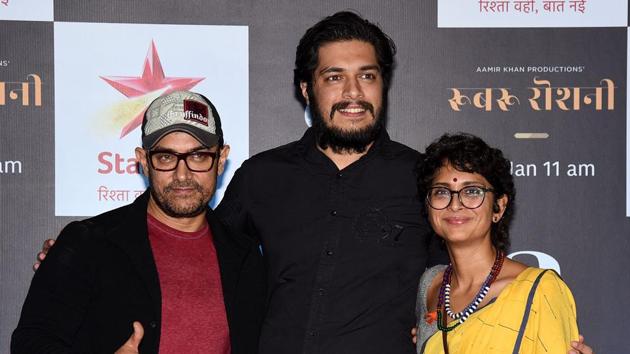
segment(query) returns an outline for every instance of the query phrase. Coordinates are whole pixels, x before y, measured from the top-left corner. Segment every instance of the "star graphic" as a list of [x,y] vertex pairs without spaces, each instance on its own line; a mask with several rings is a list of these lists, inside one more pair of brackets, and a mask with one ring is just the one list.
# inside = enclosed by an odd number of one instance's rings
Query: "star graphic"
[[[127,97],[132,98],[138,97],[155,91],[162,90],[161,95],[166,95],[174,91],[181,90],[189,90],[206,78],[176,77],[166,77],[154,42],[152,39],[150,47],[144,62],[142,76],[138,77],[128,76],[99,76],[114,88]],[[121,130],[120,139],[141,125],[144,113],[148,105],[144,110],[130,120]]]

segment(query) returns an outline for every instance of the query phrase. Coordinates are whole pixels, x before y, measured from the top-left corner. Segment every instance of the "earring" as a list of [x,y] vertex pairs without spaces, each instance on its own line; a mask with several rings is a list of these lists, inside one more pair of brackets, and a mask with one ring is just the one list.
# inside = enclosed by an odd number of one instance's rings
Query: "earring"
[[498,222],[499,218],[495,216],[492,218],[492,220],[494,223]]

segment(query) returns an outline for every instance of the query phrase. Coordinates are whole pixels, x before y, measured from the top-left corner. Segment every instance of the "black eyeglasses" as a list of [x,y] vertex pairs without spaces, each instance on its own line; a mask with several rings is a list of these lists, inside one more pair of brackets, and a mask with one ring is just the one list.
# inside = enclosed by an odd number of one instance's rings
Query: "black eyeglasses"
[[475,209],[481,206],[483,203],[487,192],[493,192],[494,190],[490,188],[486,188],[478,186],[466,186],[457,191],[451,190],[445,187],[433,187],[429,188],[426,198],[428,203],[433,209],[440,210],[447,208],[451,203],[453,194],[457,194],[461,205],[468,209]]
[[205,172],[209,171],[213,168],[214,162],[217,158],[220,152],[200,151],[194,151],[186,153],[178,153],[166,150],[155,150],[153,151],[148,151],[149,160],[152,168],[158,171],[172,171],[176,169],[180,160],[184,160],[187,167],[190,171],[197,172]]

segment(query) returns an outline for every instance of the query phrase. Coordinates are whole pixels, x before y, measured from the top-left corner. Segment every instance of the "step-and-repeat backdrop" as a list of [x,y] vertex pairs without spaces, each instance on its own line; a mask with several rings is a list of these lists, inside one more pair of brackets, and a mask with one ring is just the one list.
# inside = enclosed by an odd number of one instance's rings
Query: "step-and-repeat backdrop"
[[299,138],[310,121],[293,92],[292,74],[295,46],[306,29],[320,19],[339,10],[352,9],[380,25],[398,46],[397,64],[389,99],[388,130],[393,138],[421,151],[443,132],[469,131],[502,148],[511,160],[517,187],[517,213],[512,232],[512,257],[531,264],[558,270],[572,289],[577,300],[580,329],[599,353],[626,353],[630,310],[630,119],[627,114],[628,0],[544,0],[334,1],[106,1],[0,0],[0,353],[8,352],[8,343],[32,276],[31,265],[44,239],[53,237],[69,222],[130,203],[146,186],[138,171],[132,150],[139,145],[141,116],[151,99],[178,89],[191,89],[209,96],[221,114],[227,141],[232,147],[228,169],[219,187],[216,204],[235,169],[250,155]]

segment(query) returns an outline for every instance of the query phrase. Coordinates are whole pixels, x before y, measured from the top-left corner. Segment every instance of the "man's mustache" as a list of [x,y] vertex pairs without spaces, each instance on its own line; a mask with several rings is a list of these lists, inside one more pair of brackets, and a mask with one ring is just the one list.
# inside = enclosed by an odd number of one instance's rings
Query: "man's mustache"
[[192,181],[188,182],[186,182],[176,181],[169,184],[165,187],[163,192],[166,193],[172,192],[175,188],[192,188],[199,192],[203,192],[203,190],[201,186],[197,183]]
[[330,114],[330,118],[332,121],[334,113],[339,110],[346,109],[349,105],[354,104],[356,104],[360,106],[364,109],[368,111],[374,116],[374,108],[372,104],[368,102],[364,101],[342,101],[344,102],[340,102],[333,104]]

